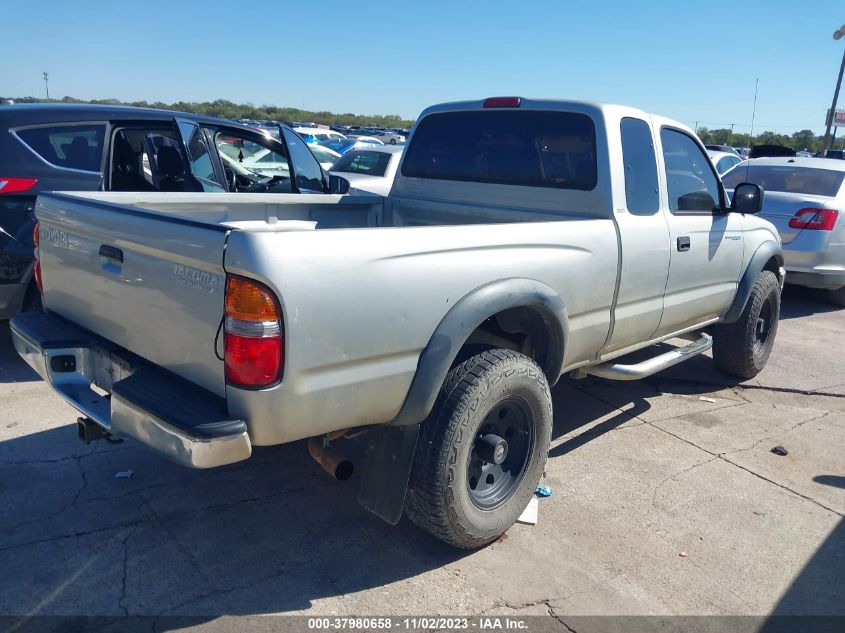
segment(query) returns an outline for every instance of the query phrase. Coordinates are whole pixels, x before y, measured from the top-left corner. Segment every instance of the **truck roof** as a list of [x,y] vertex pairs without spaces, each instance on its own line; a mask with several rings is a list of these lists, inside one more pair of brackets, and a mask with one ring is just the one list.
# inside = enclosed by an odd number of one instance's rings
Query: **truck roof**
[[[587,113],[595,117],[601,117],[611,115],[621,118],[627,116],[645,119],[653,119],[655,126],[668,125],[693,133],[689,127],[677,121],[664,117],[650,114],[640,109],[626,105],[576,100],[512,97],[493,97],[519,99],[519,105],[512,109],[573,111]],[[418,120],[430,114],[462,110],[486,110],[484,103],[489,99],[485,99],[450,102],[439,104],[426,108],[421,114]]]

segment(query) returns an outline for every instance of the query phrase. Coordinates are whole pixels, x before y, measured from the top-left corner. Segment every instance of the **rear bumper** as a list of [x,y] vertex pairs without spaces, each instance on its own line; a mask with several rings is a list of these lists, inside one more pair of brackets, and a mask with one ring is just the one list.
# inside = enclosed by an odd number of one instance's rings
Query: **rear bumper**
[[798,285],[813,288],[834,290],[845,286],[845,272],[839,271],[824,271],[814,270],[808,271],[789,268],[787,274],[786,283],[793,285]]
[[813,288],[834,289],[845,286],[845,247],[841,244],[831,244],[829,232],[822,231],[810,231],[804,230],[792,241],[783,246],[784,258],[788,284],[805,286]]
[[[29,312],[16,316],[10,321],[13,344],[23,359],[69,403],[112,436],[134,438],[171,460],[191,468],[206,468],[230,464],[251,456],[251,442],[244,422],[227,416],[225,400],[90,333],[55,315]],[[97,386],[101,391],[92,390],[92,384]]]

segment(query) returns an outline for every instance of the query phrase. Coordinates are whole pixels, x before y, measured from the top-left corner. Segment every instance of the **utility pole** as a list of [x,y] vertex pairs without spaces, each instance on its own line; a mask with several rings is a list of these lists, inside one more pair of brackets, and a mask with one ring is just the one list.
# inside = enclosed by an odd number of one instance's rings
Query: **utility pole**
[[[832,103],[828,116],[825,135],[822,146],[823,152],[829,149],[830,134],[837,104],[843,75],[843,71],[845,71],[845,52],[844,50]],[[845,23],[833,34],[833,39],[839,41],[845,34]]]
[[48,76],[49,78],[48,72],[44,71],[43,73],[43,77],[45,84],[46,94],[48,101],[50,97],[49,95]]
[[730,126],[730,131],[727,144],[730,145],[731,143],[735,123],[731,123]]

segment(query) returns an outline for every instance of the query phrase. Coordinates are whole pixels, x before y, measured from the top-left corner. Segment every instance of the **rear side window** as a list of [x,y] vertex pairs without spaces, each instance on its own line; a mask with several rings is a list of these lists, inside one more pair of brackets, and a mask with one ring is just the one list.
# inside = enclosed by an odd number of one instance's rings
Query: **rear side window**
[[621,123],[621,135],[625,178],[626,198],[628,211],[633,214],[649,215],[656,212],[659,207],[659,198],[656,161],[653,141],[649,125],[643,120],[632,118],[624,118]]
[[595,128],[592,119],[584,114],[552,111],[487,110],[433,114],[426,117],[418,124],[402,165],[402,175],[409,177],[584,190],[594,190],[597,181],[596,144]]
[[74,125],[41,127],[15,130],[17,137],[45,161],[57,167],[94,172],[100,172],[105,128],[104,124],[94,124],[90,125]]
[[392,155],[384,152],[370,151],[353,151],[348,152],[337,161],[331,171],[336,171],[382,177],[384,176]]
[[845,172],[836,170],[822,169],[785,165],[781,166],[775,165],[762,166],[758,165],[742,165],[736,167],[723,177],[723,182],[726,188],[733,189],[740,183],[747,182],[759,185],[766,191],[815,195],[833,197],[837,195],[842,185]]

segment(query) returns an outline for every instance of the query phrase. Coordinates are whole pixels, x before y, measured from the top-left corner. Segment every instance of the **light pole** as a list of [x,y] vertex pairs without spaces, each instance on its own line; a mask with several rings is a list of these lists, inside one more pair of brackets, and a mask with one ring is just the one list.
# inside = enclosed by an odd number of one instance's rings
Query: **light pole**
[[[845,52],[844,50],[832,103],[827,122],[826,130],[823,142],[822,152],[829,149],[830,134],[833,121],[843,75],[843,71],[845,71]],[[833,39],[839,41],[845,34],[845,23],[833,34]]]
[[45,86],[47,98],[49,101],[49,97],[48,76],[48,72],[44,71],[43,73],[43,77],[45,82]]

